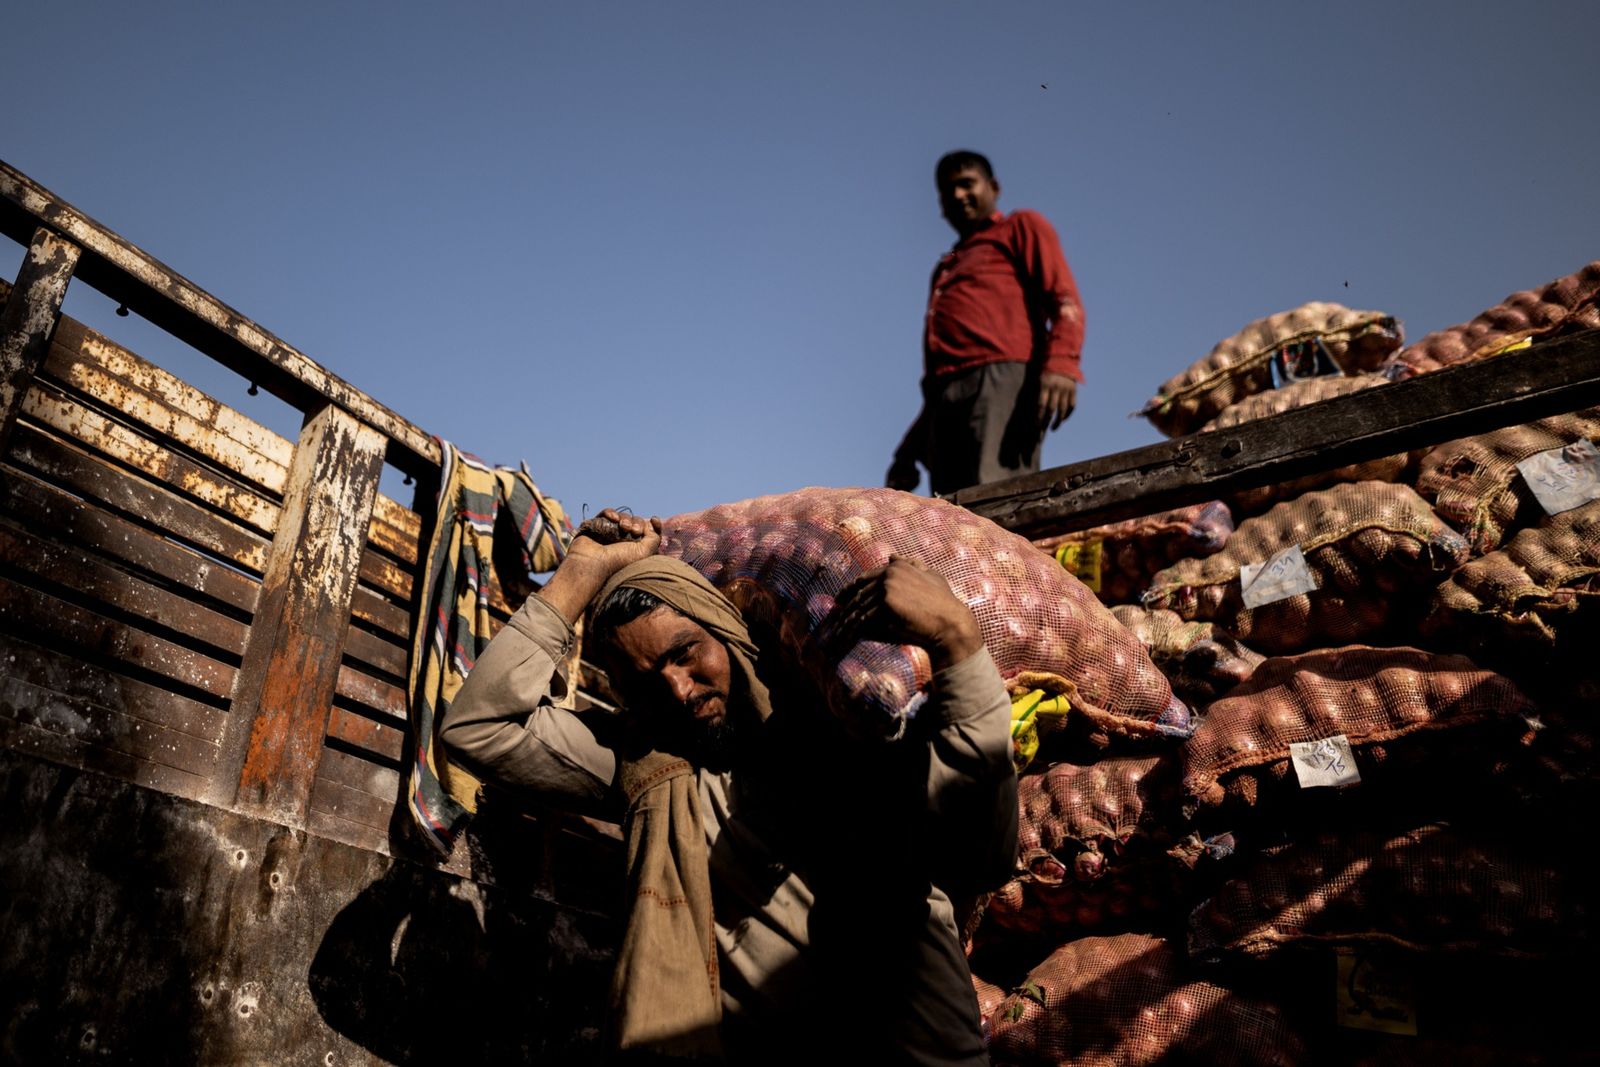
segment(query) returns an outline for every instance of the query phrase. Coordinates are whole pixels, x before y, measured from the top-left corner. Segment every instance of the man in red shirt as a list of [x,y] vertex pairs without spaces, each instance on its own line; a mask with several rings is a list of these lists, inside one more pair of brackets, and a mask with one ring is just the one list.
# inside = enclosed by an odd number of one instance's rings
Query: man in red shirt
[[942,493],[1037,470],[1044,431],[1058,428],[1075,408],[1084,326],[1076,285],[1052,224],[1036,211],[1020,210],[1007,216],[995,209],[1001,188],[987,159],[976,152],[956,151],[941,158],[935,170],[943,214],[960,238],[938,262],[933,274],[924,331],[923,409],[897,449],[885,482],[891,488],[914,490],[920,479],[918,461],[929,469],[932,492]]

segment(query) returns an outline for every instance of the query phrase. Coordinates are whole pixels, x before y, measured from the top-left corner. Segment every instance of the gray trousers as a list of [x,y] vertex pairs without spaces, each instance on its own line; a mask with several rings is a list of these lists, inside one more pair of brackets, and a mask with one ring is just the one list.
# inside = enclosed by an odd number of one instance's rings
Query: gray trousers
[[957,373],[929,377],[923,384],[929,438],[926,456],[933,493],[948,493],[969,486],[1037,471],[1043,434],[1037,418],[1037,377],[1028,364],[1000,361]]

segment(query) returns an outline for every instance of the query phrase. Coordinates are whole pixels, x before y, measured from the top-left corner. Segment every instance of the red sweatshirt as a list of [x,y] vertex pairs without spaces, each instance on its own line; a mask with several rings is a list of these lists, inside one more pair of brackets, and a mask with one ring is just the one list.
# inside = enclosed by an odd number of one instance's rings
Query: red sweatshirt
[[[961,240],[940,259],[934,270],[925,327],[925,369],[929,375],[949,374],[993,362],[1028,362],[1038,357],[1044,370],[1084,380],[1079,364],[1085,326],[1075,281],[1062,252],[1058,236],[1048,220],[1034,211],[1020,210],[1008,216],[996,211],[986,227]],[[1057,316],[1063,302],[1077,310],[1073,316]]]

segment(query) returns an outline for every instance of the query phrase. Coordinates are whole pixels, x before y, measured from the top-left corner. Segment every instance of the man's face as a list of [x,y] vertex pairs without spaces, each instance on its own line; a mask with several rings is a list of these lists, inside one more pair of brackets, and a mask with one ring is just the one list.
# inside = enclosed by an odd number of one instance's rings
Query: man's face
[[938,183],[943,216],[959,232],[965,233],[987,218],[994,212],[1000,191],[999,183],[975,167],[967,166],[941,176]]
[[726,719],[731,678],[729,657],[725,645],[698,623],[663,605],[617,628],[611,636],[611,661],[619,676],[619,688],[631,699],[644,705],[685,714],[684,726],[690,721],[699,726],[717,727]]

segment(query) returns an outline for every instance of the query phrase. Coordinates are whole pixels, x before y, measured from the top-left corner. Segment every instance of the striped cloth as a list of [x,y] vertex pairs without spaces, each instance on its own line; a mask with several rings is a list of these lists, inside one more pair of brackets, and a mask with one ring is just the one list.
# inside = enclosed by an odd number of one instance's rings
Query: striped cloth
[[414,755],[409,784],[409,807],[425,837],[443,853],[450,854],[456,834],[474,809],[479,782],[460,768],[448,766],[437,742],[438,727],[468,673],[496,630],[488,610],[495,531],[507,537],[514,529],[521,563],[530,572],[552,571],[564,557],[572,527],[558,501],[541,495],[526,469],[492,468],[440,438],[442,464],[434,534],[428,552],[410,663],[409,720]]

